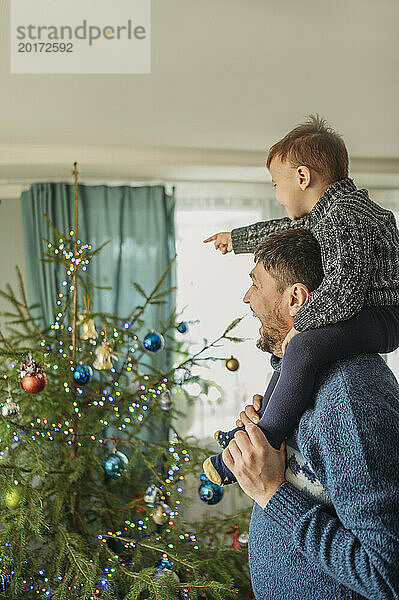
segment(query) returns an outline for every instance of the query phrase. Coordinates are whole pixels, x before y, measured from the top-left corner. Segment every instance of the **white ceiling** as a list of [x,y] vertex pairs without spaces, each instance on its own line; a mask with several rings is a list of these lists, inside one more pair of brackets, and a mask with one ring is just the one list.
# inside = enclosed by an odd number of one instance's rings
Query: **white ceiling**
[[[367,170],[371,158],[376,172],[399,175],[399,64],[398,40],[399,0],[301,0],[152,0],[152,71],[150,75],[10,75],[9,70],[9,0],[0,0],[1,37],[0,42],[0,180],[4,183],[37,178],[62,177],[79,155],[88,178],[181,177],[229,177],[240,172],[239,178],[258,178],[263,171],[264,151],[310,112],[318,112],[343,134],[354,163]],[[71,7],[78,6],[78,0],[71,0]]]

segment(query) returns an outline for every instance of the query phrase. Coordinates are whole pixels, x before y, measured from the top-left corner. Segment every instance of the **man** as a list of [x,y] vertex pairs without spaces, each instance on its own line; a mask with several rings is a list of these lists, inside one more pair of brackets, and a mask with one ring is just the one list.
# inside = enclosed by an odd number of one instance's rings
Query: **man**
[[[287,469],[285,449],[275,450],[255,423],[258,418],[254,409],[260,407],[258,395],[255,406],[246,408],[237,424],[247,426],[245,431],[238,431],[223,453],[223,460],[242,488],[255,502],[250,526],[249,555],[252,583],[256,600],[341,600],[366,598],[378,600],[399,599],[399,387],[392,373],[379,355],[362,354],[327,365],[319,372],[313,394],[313,402],[303,414],[294,433],[287,441]],[[259,348],[272,354],[271,365],[278,372],[282,356],[281,345],[298,311],[308,299],[313,287],[309,280],[321,281],[323,274],[318,243],[309,231],[293,229],[270,234],[258,247],[255,254],[256,265],[250,274],[258,283],[250,287],[244,298],[261,322]],[[282,280],[290,282],[280,292]],[[270,385],[277,383],[275,374]]]

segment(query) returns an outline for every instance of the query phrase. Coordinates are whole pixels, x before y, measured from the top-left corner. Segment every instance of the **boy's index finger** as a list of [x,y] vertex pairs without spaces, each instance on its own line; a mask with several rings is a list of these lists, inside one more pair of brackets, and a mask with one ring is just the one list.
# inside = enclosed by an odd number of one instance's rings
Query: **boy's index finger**
[[215,234],[203,241],[204,243],[212,241],[216,239],[217,238],[217,234]]

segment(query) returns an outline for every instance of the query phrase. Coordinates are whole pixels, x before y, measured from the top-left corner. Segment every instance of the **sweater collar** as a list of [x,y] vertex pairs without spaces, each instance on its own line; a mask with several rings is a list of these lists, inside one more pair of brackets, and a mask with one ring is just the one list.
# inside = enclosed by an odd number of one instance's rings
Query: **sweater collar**
[[357,190],[355,183],[351,178],[344,178],[334,183],[324,192],[310,212],[308,216],[312,219],[319,220],[328,210],[335,201],[347,195],[351,194]]

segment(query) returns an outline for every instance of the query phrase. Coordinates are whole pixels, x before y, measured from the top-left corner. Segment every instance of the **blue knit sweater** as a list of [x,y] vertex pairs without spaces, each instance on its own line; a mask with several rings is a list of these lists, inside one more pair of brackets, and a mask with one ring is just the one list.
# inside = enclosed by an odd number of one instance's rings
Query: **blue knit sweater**
[[[379,600],[399,599],[399,385],[391,372],[379,355],[359,355],[329,365],[320,371],[315,387],[314,402],[304,413],[294,434],[287,442],[287,481],[277,491],[263,510],[255,502],[250,526],[249,555],[252,583],[256,600],[357,600],[364,598]],[[274,357],[273,366],[278,370],[280,361]]]

